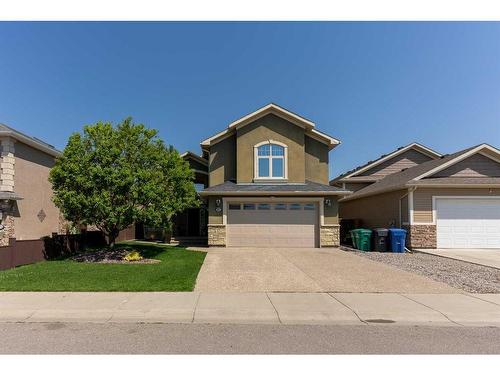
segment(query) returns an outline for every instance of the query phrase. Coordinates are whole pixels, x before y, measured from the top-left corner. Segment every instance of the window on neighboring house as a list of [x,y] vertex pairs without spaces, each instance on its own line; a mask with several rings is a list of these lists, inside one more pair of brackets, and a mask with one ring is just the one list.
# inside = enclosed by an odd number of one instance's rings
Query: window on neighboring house
[[286,179],[286,146],[270,142],[256,147],[255,160],[256,169],[255,177],[262,179]]
[[205,188],[204,184],[196,183],[194,185],[196,192],[201,192]]

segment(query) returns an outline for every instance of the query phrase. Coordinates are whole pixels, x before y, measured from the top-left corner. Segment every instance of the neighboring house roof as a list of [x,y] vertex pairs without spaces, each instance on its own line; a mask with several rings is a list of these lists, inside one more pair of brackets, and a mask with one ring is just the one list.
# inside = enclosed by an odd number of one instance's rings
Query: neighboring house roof
[[208,166],[208,160],[190,151],[187,151],[180,155],[180,156],[185,159],[187,158],[191,158],[199,162],[204,165]]
[[201,195],[218,195],[222,194],[226,196],[231,195],[267,195],[271,194],[276,195],[294,195],[298,193],[302,195],[316,195],[320,193],[328,195],[343,195],[350,194],[351,192],[340,188],[308,181],[304,183],[257,184],[253,183],[239,184],[229,181],[224,182],[224,183],[207,188],[200,192]]
[[58,150],[53,146],[35,137],[31,137],[8,126],[0,123],[0,137],[11,137],[21,142],[55,157],[60,156],[62,152]]
[[[439,158],[443,155],[419,143],[414,142],[407,145],[399,148],[392,152],[381,156],[377,159],[366,163],[362,165],[340,175],[330,181],[331,184],[338,182],[347,182],[347,179],[352,182],[356,181],[354,177],[377,166],[378,165],[399,155],[411,149],[415,150],[422,153],[434,159]],[[378,176],[360,176],[360,180],[357,182],[366,182],[377,180],[383,178],[383,176],[377,177]],[[368,178],[372,177],[374,178],[371,180]]]
[[219,142],[234,133],[236,129],[239,129],[269,114],[273,114],[282,118],[292,123],[305,129],[307,135],[321,142],[325,143],[329,146],[330,150],[340,143],[340,141],[326,134],[315,129],[315,124],[311,121],[288,110],[273,103],[271,103],[249,114],[244,116],[237,120],[230,123],[226,129],[206,139],[201,142],[201,147],[207,147]]
[[463,186],[474,187],[478,185],[485,186],[493,186],[500,185],[500,178],[494,177],[456,177],[426,178],[477,153],[484,151],[488,151],[500,157],[500,150],[497,149],[487,144],[482,144],[462,150],[452,154],[446,155],[438,159],[428,161],[397,173],[389,175],[377,182],[357,191],[348,197],[343,198],[344,201],[355,199],[391,191],[407,188],[413,186],[424,186],[424,185],[445,187],[450,186]]

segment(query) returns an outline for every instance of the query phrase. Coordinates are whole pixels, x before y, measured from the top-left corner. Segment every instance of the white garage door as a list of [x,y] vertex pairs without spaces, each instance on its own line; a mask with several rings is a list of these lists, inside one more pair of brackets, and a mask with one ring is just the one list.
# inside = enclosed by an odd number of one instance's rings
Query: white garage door
[[500,248],[500,198],[496,199],[472,198],[436,198],[437,244],[438,248]]
[[227,211],[227,246],[232,247],[317,247],[318,208],[316,203],[229,203]]

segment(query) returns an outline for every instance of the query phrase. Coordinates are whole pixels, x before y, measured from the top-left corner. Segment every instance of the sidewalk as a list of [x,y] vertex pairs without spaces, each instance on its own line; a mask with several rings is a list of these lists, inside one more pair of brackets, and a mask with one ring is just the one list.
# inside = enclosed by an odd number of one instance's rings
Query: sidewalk
[[153,323],[229,323],[309,324],[398,325],[481,326],[500,326],[500,294],[409,294],[387,293],[232,293],[200,292],[178,293],[159,292],[143,293],[127,293],[31,292],[0,292],[0,322],[95,322],[132,323],[136,322]]

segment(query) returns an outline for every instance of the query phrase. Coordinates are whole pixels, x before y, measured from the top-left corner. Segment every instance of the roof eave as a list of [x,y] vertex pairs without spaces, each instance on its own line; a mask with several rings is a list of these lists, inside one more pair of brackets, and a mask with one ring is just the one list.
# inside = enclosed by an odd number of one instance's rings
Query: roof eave
[[62,152],[54,148],[49,147],[39,143],[32,139],[21,134],[11,131],[0,131],[0,137],[10,137],[46,153],[52,156],[57,157],[61,156]]
[[199,194],[202,196],[252,196],[323,196],[328,195],[332,196],[353,194],[351,191],[287,191],[285,192],[283,191],[230,191],[201,191]]
[[394,191],[403,190],[407,188],[405,185],[398,185],[398,186],[380,190],[379,191],[366,193],[353,196],[348,196],[342,199],[341,201],[349,201],[372,196],[390,192]]

